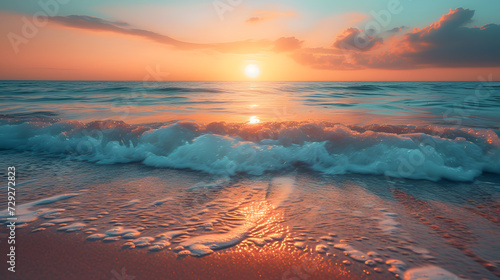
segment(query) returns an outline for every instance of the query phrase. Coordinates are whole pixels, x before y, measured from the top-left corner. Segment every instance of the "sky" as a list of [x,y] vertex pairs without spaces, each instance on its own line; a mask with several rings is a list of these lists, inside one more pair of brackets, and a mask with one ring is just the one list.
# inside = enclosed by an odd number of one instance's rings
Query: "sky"
[[[0,0],[0,62],[0,79],[29,80],[143,80],[236,81],[242,80],[283,81],[328,81],[465,80],[476,81],[487,78],[500,81],[500,5],[500,1],[370,0],[351,1],[287,0],[270,1],[256,0],[150,0],[140,1],[118,0],[36,0],[14,1]],[[253,72],[249,74],[249,64]]]

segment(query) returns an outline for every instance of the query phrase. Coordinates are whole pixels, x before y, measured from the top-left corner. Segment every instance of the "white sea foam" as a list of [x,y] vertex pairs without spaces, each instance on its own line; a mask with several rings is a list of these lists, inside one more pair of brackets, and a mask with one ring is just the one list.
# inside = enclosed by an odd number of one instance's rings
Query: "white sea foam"
[[369,256],[362,252],[357,250],[348,250],[344,252],[345,254],[355,260],[360,262],[364,262],[368,260],[369,260]]
[[323,236],[319,238],[322,240],[332,242],[334,241],[334,238],[332,236],[326,235],[328,236]]
[[210,188],[221,187],[227,185],[230,181],[228,177],[224,177],[224,178],[219,179],[212,182],[200,182],[188,188],[188,191],[197,190],[195,189]]
[[390,259],[386,261],[386,264],[390,266],[391,267],[387,270],[394,274],[399,276],[400,277],[402,276],[404,272],[408,269],[408,265],[402,261],[400,260],[394,259]]
[[198,250],[200,245],[211,246],[207,248],[214,249],[222,249],[234,246],[243,240],[248,234],[249,227],[245,226],[234,230],[227,233],[219,234],[203,235],[191,238],[179,244],[182,246],[189,249],[193,254],[193,250]]
[[71,232],[79,230],[86,226],[86,224],[78,222],[69,225],[58,228],[58,232],[59,231]]
[[90,241],[102,240],[103,239],[109,236],[105,234],[93,234],[89,236],[86,239]]
[[110,237],[109,236],[102,239],[103,242],[112,242],[120,240],[120,237],[116,236],[112,237]]
[[274,177],[271,182],[266,195],[266,200],[274,206],[274,208],[278,208],[281,204],[287,200],[293,191],[295,186],[295,180],[290,177]]
[[430,265],[430,266],[408,269],[404,274],[404,280],[456,280],[460,280],[460,278],[454,274],[440,267]]
[[66,218],[54,219],[50,220],[51,223],[56,224],[68,223],[69,222],[75,221],[75,219],[70,217]]
[[152,241],[154,241],[154,238],[152,237],[141,237],[139,238],[131,241],[135,244],[136,247],[143,247],[150,246]]
[[159,200],[156,201],[151,204],[151,206],[158,206],[163,204],[168,201],[174,200],[174,198],[170,197],[166,197],[166,198]]
[[288,170],[299,164],[313,170],[329,174],[341,174],[349,172],[367,174],[376,174],[416,179],[470,181],[484,172],[500,173],[500,141],[497,130],[463,128],[458,129],[429,126],[420,127],[408,126],[348,126],[326,123],[300,123],[290,122],[249,125],[216,123],[207,125],[191,123],[179,123],[137,134],[133,127],[117,122],[108,124],[103,137],[94,138],[86,133],[86,129],[100,126],[69,123],[31,124],[27,123],[2,125],[0,129],[0,149],[21,149],[56,154],[64,154],[78,149],[78,145],[84,142],[93,147],[90,153],[75,155],[77,159],[105,164],[139,162],[155,167],[186,168],[227,176],[242,172],[259,175],[267,171]]
[[[71,198],[80,194],[78,193],[72,193],[68,194],[58,195],[34,201],[17,206],[15,213],[17,219],[15,224],[22,224],[31,222],[37,220],[39,216],[50,215],[61,212],[66,209],[57,209],[43,208],[31,210],[36,206],[44,205]],[[7,220],[5,219],[11,216],[7,208],[6,210],[0,212],[0,221]],[[55,222],[51,219],[51,223],[57,223],[57,219]]]
[[45,228],[50,227],[56,225],[53,223],[43,223],[38,226],[40,227],[44,227]]
[[111,237],[114,236],[121,236],[126,239],[136,238],[136,237],[140,235],[140,232],[136,229],[130,229],[124,228],[120,226],[117,226],[105,232],[104,234]]
[[187,235],[190,234],[186,231],[181,230],[178,230],[174,231],[169,231],[162,233],[158,234],[156,237],[157,239],[164,240],[169,240],[176,237],[183,235]]
[[149,252],[150,251],[159,251],[163,249],[168,246],[170,246],[171,243],[165,240],[160,240],[150,244],[152,245],[148,247]]
[[[190,251],[192,256],[200,257],[211,254],[214,252],[211,248],[205,245],[201,244],[193,244],[188,247],[190,247],[189,250]],[[180,254],[184,251],[182,251],[178,253]]]
[[392,218],[388,216],[384,216],[379,222],[379,229],[385,233],[388,234],[396,234],[399,230],[401,226],[401,224]]
[[126,203],[121,206],[120,207],[120,208],[124,208],[132,206],[139,203],[141,201],[137,199],[133,199],[135,200],[132,200]]
[[334,248],[345,251],[351,251],[355,249],[350,245],[345,243],[340,243],[338,244],[334,244]]
[[296,248],[301,249],[305,249],[306,245],[305,242],[299,241],[301,242],[295,242],[294,245]]
[[[249,235],[250,231],[260,224],[262,225],[265,223],[259,223],[263,219],[269,215],[274,208],[274,206],[268,202],[264,201],[263,202],[253,203],[241,209],[241,213],[245,213],[245,218],[242,224],[233,228],[228,229],[228,231],[224,233],[208,234],[192,237],[180,243],[180,245],[189,250],[194,255],[198,256],[210,253],[210,250],[218,250],[234,246],[241,242]],[[256,239],[254,240],[260,243],[260,240]],[[269,241],[274,241],[271,237]]]
[[330,248],[326,245],[322,244],[317,244],[315,248],[316,252],[320,253],[321,254],[325,254],[329,249]]

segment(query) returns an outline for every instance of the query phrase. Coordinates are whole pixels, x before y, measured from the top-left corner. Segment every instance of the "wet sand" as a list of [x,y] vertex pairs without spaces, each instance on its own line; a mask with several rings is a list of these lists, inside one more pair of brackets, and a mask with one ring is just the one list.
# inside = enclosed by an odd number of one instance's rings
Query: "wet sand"
[[[353,261],[350,266],[341,263],[349,258],[341,255],[335,256],[301,254],[299,250],[292,248],[279,248],[268,246],[261,248],[257,254],[248,248],[239,247],[218,251],[211,255],[200,258],[196,257],[178,257],[170,250],[152,253],[145,250],[137,250],[121,249],[119,243],[90,242],[85,240],[86,235],[82,233],[70,234],[48,230],[44,232],[32,234],[25,228],[17,230],[16,243],[16,273],[7,272],[7,265],[5,261],[0,262],[1,279],[75,279],[114,279],[118,280],[161,279],[395,279],[386,271],[379,273]],[[4,238],[0,244],[1,251],[6,253],[8,245]]]
[[[106,172],[102,172],[102,165],[53,158],[35,159],[28,155],[16,155],[16,166],[27,172],[19,173],[20,182],[16,196],[16,215],[19,223],[27,223],[16,231],[16,273],[7,272],[7,256],[6,227],[0,227],[0,273],[0,279],[247,279],[397,279],[392,273],[402,274],[431,265],[443,268],[464,279],[494,279],[500,264],[498,252],[498,201],[496,176],[483,176],[473,183],[439,182],[390,179],[378,176],[361,176],[353,174],[319,177],[316,173],[298,170],[288,175],[239,176],[234,178],[219,178],[183,170],[157,169],[132,164],[106,166]],[[150,240],[151,244],[140,246],[143,239]],[[0,210],[7,207],[5,200],[0,202]],[[0,189],[0,194],[6,198],[6,189]],[[123,249],[126,243],[134,249]],[[165,247],[154,247],[161,242]],[[55,183],[53,174],[59,174]],[[89,242],[96,235],[101,237]],[[400,264],[395,267],[386,263]],[[183,249],[174,249],[182,244]]]

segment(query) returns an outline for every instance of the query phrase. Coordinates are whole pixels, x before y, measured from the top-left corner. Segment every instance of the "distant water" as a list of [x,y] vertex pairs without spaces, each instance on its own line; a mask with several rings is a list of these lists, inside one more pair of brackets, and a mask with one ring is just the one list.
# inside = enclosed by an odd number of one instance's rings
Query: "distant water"
[[498,107],[500,103],[500,82],[128,82],[0,81],[0,114],[4,114],[17,118],[43,117],[56,119],[88,121],[106,119],[121,120],[127,123],[145,123],[187,120],[199,122],[224,121],[229,122],[245,122],[254,117],[262,121],[318,120],[347,124],[364,124],[427,125],[462,126],[488,128],[498,128],[500,121]]
[[416,179],[470,181],[485,172],[500,174],[500,149],[499,128],[500,83],[458,82],[274,82],[252,83],[219,82],[66,82],[4,81],[0,83],[1,107],[0,148],[68,156],[81,160],[105,164],[139,162],[149,166],[180,169],[191,169],[211,174],[232,176],[241,173],[260,175],[270,171],[286,171],[300,166],[326,174],[361,173]]

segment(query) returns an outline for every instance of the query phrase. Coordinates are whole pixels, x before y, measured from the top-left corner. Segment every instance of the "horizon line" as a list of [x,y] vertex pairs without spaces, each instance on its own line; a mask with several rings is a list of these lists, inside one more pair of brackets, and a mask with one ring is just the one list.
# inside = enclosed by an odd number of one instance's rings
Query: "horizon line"
[[260,82],[500,82],[500,79],[496,80],[496,79],[490,81],[472,80],[157,80],[150,80],[146,81],[138,80],[88,80],[84,79],[80,80],[64,80],[48,79],[44,80],[18,79],[0,79],[1,82],[11,81],[14,82],[26,81],[37,82],[144,82],[148,83],[157,82],[255,82],[253,83]]

